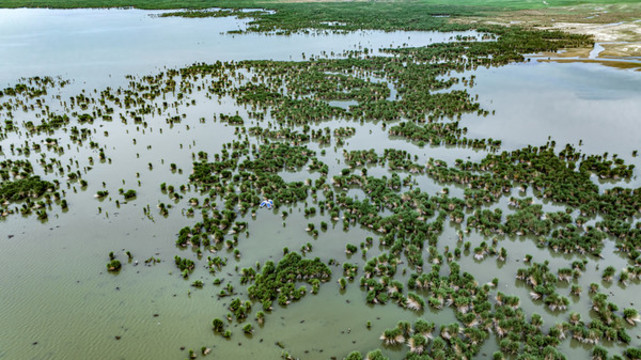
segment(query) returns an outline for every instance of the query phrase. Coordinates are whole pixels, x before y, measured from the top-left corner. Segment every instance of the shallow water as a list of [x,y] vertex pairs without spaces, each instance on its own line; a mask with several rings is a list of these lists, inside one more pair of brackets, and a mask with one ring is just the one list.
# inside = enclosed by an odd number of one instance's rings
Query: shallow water
[[641,110],[641,77],[638,72],[585,63],[540,63],[534,62],[508,65],[500,68],[480,69],[475,72],[476,78],[473,92],[479,95],[479,101],[484,108],[496,110],[496,114],[482,119],[469,115],[464,115],[462,125],[468,127],[470,137],[494,137],[500,133],[505,149],[516,149],[529,145],[544,145],[550,138],[562,147],[568,142],[587,154],[601,154],[608,152],[638,165],[638,158],[632,158],[632,151],[639,148],[638,139],[641,134],[641,123],[637,115]]
[[163,11],[103,9],[47,10],[43,9],[0,9],[0,86],[15,82],[18,78],[41,75],[58,76],[80,82],[89,82],[82,87],[90,87],[121,84],[122,76],[129,74],[155,74],[165,67],[171,68],[189,65],[195,62],[207,62],[262,59],[299,61],[304,57],[339,54],[345,51],[367,48],[375,50],[373,54],[379,54],[378,49],[383,47],[420,46],[444,41],[456,35],[473,36],[474,32],[441,33],[435,32],[403,32],[361,31],[345,34],[296,34],[288,36],[277,36],[254,33],[239,35],[226,32],[245,29],[250,19],[222,18],[153,17]]
[[[368,306],[356,280],[342,293],[335,281],[342,276],[342,267],[332,266],[332,281],[321,286],[320,291],[267,316],[265,327],[257,330],[250,340],[235,322],[231,341],[211,333],[211,319],[225,316],[230,298],[217,299],[218,288],[205,268],[198,267],[187,281],[182,279],[172,260],[175,255],[197,259],[194,251],[176,249],[174,243],[178,230],[197,221],[180,215],[188,208],[185,200],[176,204],[166,219],[156,214],[153,221],[143,214],[143,207],[172,202],[158,191],[161,182],[177,185],[186,182],[194,153],[204,151],[213,154],[234,137],[234,128],[210,120],[213,113],[246,113],[224,98],[219,104],[198,98],[198,106],[180,110],[189,116],[172,128],[159,118],[150,118],[148,128],[103,121],[93,139],[107,146],[112,165],[98,163],[84,177],[89,183],[87,190],[67,191],[68,213],[53,209],[46,223],[16,215],[0,222],[0,290],[0,333],[8,334],[0,348],[1,359],[150,358],[185,358],[186,349],[211,346],[217,358],[278,358],[282,350],[274,343],[280,340],[291,354],[307,359],[339,358],[353,350],[367,351],[380,346],[379,334],[400,320],[413,320],[417,314],[392,304]],[[198,61],[255,59],[300,60],[303,55],[329,53],[366,47],[397,46],[406,43],[415,46],[448,39],[452,34],[361,32],[345,35],[296,35],[285,37],[256,34],[230,35],[222,33],[244,27],[245,22],[232,19],[155,18],[140,10],[18,10],[0,10],[0,63],[0,84],[11,84],[21,76],[58,75],[76,80],[69,92],[76,88],[100,89],[125,84],[124,74],[154,74],[162,68],[186,65]],[[550,135],[559,144],[584,142],[580,148],[587,153],[615,152],[639,168],[639,160],[631,156],[641,134],[641,74],[590,64],[556,64],[532,62],[476,71],[474,91],[485,109],[496,110],[496,116],[464,116],[462,122],[469,130],[467,136],[500,138],[506,151],[530,144],[543,145]],[[362,264],[360,252],[350,257],[344,254],[345,243],[358,245],[373,233],[356,227],[344,233],[341,221],[315,239],[304,231],[306,223],[325,220],[323,216],[304,218],[301,206],[292,207],[284,227],[279,212],[260,209],[253,220],[248,214],[250,237],[239,237],[240,261],[221,249],[231,260],[218,276],[239,284],[234,269],[280,259],[284,246],[297,251],[309,241],[314,249],[306,256]],[[498,244],[508,249],[508,261],[498,269],[494,258],[478,262],[468,255],[460,261],[463,270],[475,274],[480,284],[499,276],[501,291],[520,296],[525,311],[541,313],[547,326],[563,315],[547,312],[542,304],[530,302],[527,288],[512,279],[525,254],[532,254],[537,263],[549,258],[553,269],[567,265],[568,258],[536,247],[531,239],[503,239]],[[397,139],[391,141],[380,125],[335,120],[319,127],[354,126],[358,133],[346,140],[345,150],[393,147],[418,155],[420,164],[433,157],[451,163],[458,158],[480,159],[487,153],[463,148],[423,147]],[[115,201],[118,187],[137,189],[138,198],[117,208],[112,201],[93,199],[103,180]],[[113,250],[122,261],[124,249],[131,251],[139,264],[125,263],[117,277],[104,271],[108,253]],[[632,283],[626,292],[616,284],[611,285],[612,301],[625,307],[640,284]],[[427,310],[419,315],[441,325],[455,322],[454,313],[448,308],[436,313]],[[342,148],[325,147],[331,176],[342,168]],[[600,265],[620,268],[626,263],[608,242]],[[587,356],[587,351],[567,340],[561,348],[570,358]],[[584,287],[600,275],[592,259],[579,283]],[[78,152],[73,148],[63,155],[63,164],[72,158],[86,165],[88,148]],[[438,247],[456,244],[456,228],[447,225]],[[444,187],[422,176],[417,182],[432,195]],[[589,301],[585,292],[574,308],[587,318]],[[294,179],[316,178],[317,174],[304,172],[289,174]],[[143,260],[153,256],[163,259],[158,265],[144,266]],[[491,338],[482,349],[490,355],[497,347]],[[400,348],[383,349],[388,356],[401,358]],[[205,281],[203,290],[188,286],[196,278]],[[468,239],[475,245],[484,240],[475,232]],[[176,163],[183,173],[170,173],[169,163]],[[373,168],[371,174],[386,174],[387,169]],[[376,240],[368,255],[379,254]],[[636,329],[629,331],[634,340],[641,333]],[[452,188],[451,195],[460,195],[461,190]],[[10,138],[4,142],[18,142],[24,139]],[[625,186],[638,186],[637,178]],[[506,209],[504,201],[496,206]]]

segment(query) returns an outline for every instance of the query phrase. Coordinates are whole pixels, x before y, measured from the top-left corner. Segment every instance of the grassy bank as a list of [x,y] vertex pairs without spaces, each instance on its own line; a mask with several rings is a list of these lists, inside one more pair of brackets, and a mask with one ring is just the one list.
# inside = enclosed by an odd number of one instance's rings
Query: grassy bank
[[301,0],[297,1],[289,0],[188,0],[175,1],[163,0],[158,1],[144,0],[6,0],[0,3],[0,7],[7,8],[29,7],[40,8],[48,7],[53,8],[98,8],[121,7],[133,7],[143,9],[201,9],[215,7],[243,8],[248,7],[260,7],[274,9],[294,8],[299,7],[301,3],[306,3],[310,7],[321,7],[334,6],[338,8],[345,6],[356,8],[365,6],[382,8],[387,8],[391,6],[398,7],[401,2],[406,6],[421,6],[427,9],[439,9],[458,12],[462,9],[466,11],[495,10],[513,10],[538,9],[565,6],[573,6],[585,4],[606,5],[617,3],[626,3],[635,4],[636,0],[618,0],[614,1],[602,0],[549,0],[544,2],[537,0],[462,0],[456,1],[454,6],[452,1],[442,0],[396,1],[370,2],[344,1],[331,0],[316,2]]

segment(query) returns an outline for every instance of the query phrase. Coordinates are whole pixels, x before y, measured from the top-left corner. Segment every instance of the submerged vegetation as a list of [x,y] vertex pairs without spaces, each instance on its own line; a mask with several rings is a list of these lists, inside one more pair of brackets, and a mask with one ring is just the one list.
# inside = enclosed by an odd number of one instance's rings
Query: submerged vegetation
[[[33,211],[44,221],[53,201],[66,210],[65,192],[90,189],[100,203],[138,203],[138,192],[127,184],[90,184],[81,177],[98,165],[109,167],[108,148],[94,140],[97,124],[120,120],[122,128],[144,134],[161,125],[165,132],[212,120],[188,116],[185,108],[228,99],[240,110],[235,113],[214,112],[212,125],[234,134],[211,154],[193,142],[191,163],[150,162],[136,172],[165,170],[176,176],[160,184],[157,211],[147,204],[142,210],[147,220],[183,213],[185,226],[176,230],[174,263],[183,278],[198,292],[214,291],[229,313],[215,315],[212,332],[227,339],[258,334],[273,312],[286,311],[281,308],[334,285],[340,292],[361,291],[362,306],[392,306],[415,315],[415,321],[398,321],[379,335],[382,349],[404,349],[407,359],[442,359],[479,357],[486,341],[496,341],[493,359],[520,358],[563,359],[559,346],[568,337],[588,346],[594,358],[608,358],[601,341],[620,345],[628,359],[640,357],[627,331],[639,322],[638,310],[610,303],[597,282],[583,289],[579,281],[588,264],[599,261],[609,240],[626,263],[622,270],[610,265],[600,272],[605,287],[615,280],[623,286],[638,286],[641,274],[641,190],[615,185],[602,190],[594,179],[614,182],[631,179],[637,170],[615,155],[583,154],[572,145],[558,146],[553,140],[508,152],[497,134],[494,138],[470,138],[460,120],[464,114],[491,116],[469,91],[475,77],[458,77],[479,67],[527,61],[522,54],[593,45],[588,36],[489,26],[477,29],[478,35],[422,47],[380,49],[385,56],[373,56],[367,48],[335,58],[317,58],[299,62],[239,61],[199,64],[145,76],[128,76],[129,86],[44,100],[49,90],[67,83],[37,77],[1,91],[2,148],[12,156],[0,163],[0,196],[2,216]],[[295,23],[287,11],[221,11],[166,13],[162,16],[234,16],[254,18],[249,30],[285,33],[307,29],[457,30],[470,28],[430,16],[408,17],[423,5],[392,6],[392,2],[375,9],[388,11],[384,18],[371,19],[358,12],[335,12],[342,8],[353,9],[353,4],[335,5],[326,13],[300,16]],[[465,264],[495,258],[499,267],[512,260],[502,243],[516,238],[567,256],[549,261],[528,255],[513,276],[531,295],[524,300],[500,290],[498,277],[482,285]],[[250,236],[262,236],[254,223],[259,211],[301,231],[300,252],[267,250],[252,267],[242,262],[250,249],[242,243]],[[392,145],[392,141],[409,141],[412,148],[458,148],[482,153],[477,161],[457,159],[453,162],[423,157]],[[333,258],[315,256],[326,232],[358,228],[369,233],[364,241],[345,235]],[[389,140],[374,149],[359,149],[358,140],[364,126],[379,127]],[[380,349],[356,349],[347,359],[386,359]],[[544,326],[543,316],[523,310],[525,300],[554,315],[558,321]],[[428,321],[430,312],[452,311],[456,322],[440,324]],[[572,301],[589,296],[590,319],[582,318]],[[82,161],[59,159],[73,144],[82,150]],[[123,266],[111,253],[106,269],[117,273]],[[63,115],[55,114],[45,101],[57,101]],[[260,209],[260,202],[271,200],[275,209]],[[419,184],[425,180],[444,188],[437,190]],[[39,124],[17,111],[40,117]],[[454,228],[455,238],[443,236],[448,228]],[[234,320],[243,326],[232,333]],[[27,132],[28,140],[13,140]],[[347,107],[331,105],[347,101]],[[144,263],[161,262],[153,257]]]

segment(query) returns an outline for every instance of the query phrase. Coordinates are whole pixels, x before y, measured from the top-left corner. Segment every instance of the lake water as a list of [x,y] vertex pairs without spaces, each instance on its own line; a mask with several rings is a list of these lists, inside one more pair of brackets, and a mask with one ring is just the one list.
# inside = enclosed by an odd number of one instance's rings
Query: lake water
[[[233,138],[234,128],[209,121],[202,123],[195,120],[213,113],[240,111],[228,98],[219,104],[190,108],[188,118],[172,128],[160,120],[144,130],[122,125],[118,122],[102,123],[93,138],[106,147],[113,164],[98,164],[83,176],[89,183],[87,190],[67,189],[68,212],[51,211],[47,223],[14,215],[0,222],[0,353],[0,359],[59,359],[104,358],[114,359],[185,358],[186,349],[212,346],[214,358],[279,358],[282,350],[274,343],[281,342],[291,354],[307,359],[341,358],[354,349],[364,351],[380,347],[379,335],[400,320],[412,321],[417,315],[392,304],[373,307],[364,305],[365,294],[355,281],[342,293],[336,283],[342,268],[333,266],[332,282],[321,286],[320,292],[267,316],[265,326],[250,337],[242,335],[241,327],[232,327],[234,335],[230,341],[211,334],[211,319],[225,316],[230,298],[217,299],[219,288],[211,284],[211,277],[204,268],[197,268],[188,282],[182,279],[173,263],[173,255],[196,258],[190,250],[181,251],[174,246],[177,230],[196,221],[180,215],[188,206],[180,202],[167,218],[156,216],[153,222],[144,215],[142,207],[168,201],[158,191],[160,183],[184,184],[191,167],[192,153],[203,150],[212,154]],[[127,85],[126,74],[154,74],[166,67],[186,66],[192,63],[252,59],[299,60],[310,55],[337,54],[362,47],[420,46],[449,39],[454,34],[363,31],[344,35],[309,35],[271,36],[260,34],[230,35],[225,32],[245,28],[246,22],[231,18],[201,19],[161,18],[149,16],[158,12],[131,10],[16,10],[0,10],[0,86],[8,86],[21,77],[51,75],[75,81],[64,93]],[[589,153],[613,152],[640,168],[639,157],[631,157],[641,135],[641,73],[604,67],[598,64],[560,64],[531,62],[475,71],[476,84],[470,91],[478,94],[482,106],[497,113],[486,117],[464,116],[462,122],[469,129],[468,136],[501,138],[505,149],[516,149],[528,144],[543,145],[550,136],[559,144],[584,142],[580,150]],[[343,232],[340,224],[314,240],[302,230],[307,221],[300,208],[293,207],[285,227],[278,213],[261,210],[255,220],[248,218],[251,237],[240,239],[241,260],[232,260],[220,276],[237,284],[238,276],[229,276],[236,264],[240,268],[280,258],[283,246],[296,250],[309,241],[315,248],[309,256],[359,263],[360,253],[347,260],[344,243],[360,244],[371,233],[361,228]],[[525,311],[541,313],[548,325],[559,319],[528,299],[528,289],[514,282],[513,275],[527,252],[540,262],[549,257],[553,266],[566,266],[568,259],[537,248],[528,239],[502,241],[510,258],[497,274],[495,260],[475,261],[469,256],[461,261],[463,270],[475,274],[480,284],[499,276],[502,291],[521,296]],[[419,147],[401,140],[390,140],[378,124],[335,121],[323,126],[354,126],[358,133],[347,141],[346,150],[380,148],[383,141],[391,141],[389,147],[408,150],[423,162],[432,157],[452,162],[457,158],[481,159],[486,152],[455,148]],[[117,207],[113,202],[93,199],[102,181],[114,196],[120,187],[137,189],[137,200]],[[123,253],[122,248],[132,252],[140,265],[126,264],[117,277],[104,271],[109,251]],[[639,285],[635,283],[625,290],[613,284],[611,301],[627,307]],[[442,325],[456,321],[452,310],[446,309],[436,313],[426,310],[421,316]],[[610,263],[619,269],[626,263],[608,242],[601,268]],[[585,358],[589,351],[567,340],[561,349],[571,358]],[[592,260],[580,282],[584,287],[601,275]],[[332,171],[339,171],[342,149],[327,149]],[[71,149],[61,156],[64,164],[72,160],[86,161],[87,154]],[[440,238],[439,247],[454,243],[455,229],[448,227]],[[585,295],[573,308],[588,317],[589,299]],[[141,261],[153,255],[164,260],[147,268]],[[188,286],[194,279],[203,279],[205,287],[199,290]],[[442,187],[422,178],[425,188],[435,192]],[[489,356],[497,347],[491,338],[483,348]],[[168,163],[176,163],[185,173],[170,173]],[[387,355],[398,359],[403,352],[386,348]],[[638,170],[627,186],[639,186]],[[23,142],[24,138],[6,138],[2,144]],[[640,334],[638,328],[628,331],[634,340]],[[471,235],[472,244],[483,240],[479,235]],[[380,250],[375,247],[368,254],[377,254]]]
[[109,76],[120,79],[127,74],[154,74],[164,67],[176,67],[189,65],[195,62],[209,62],[248,59],[301,60],[303,56],[320,56],[322,52],[339,54],[345,51],[366,47],[377,50],[382,47],[413,46],[423,46],[435,42],[442,42],[455,35],[473,35],[472,32],[449,33],[427,32],[396,32],[364,31],[345,34],[320,35],[308,34],[285,36],[272,36],[261,34],[227,35],[229,31],[246,29],[248,20],[232,18],[202,18],[188,19],[177,17],[155,17],[160,11],[126,10],[88,10],[0,9],[0,85],[11,83],[23,76],[47,75],[92,82],[89,86],[99,86],[110,81]]

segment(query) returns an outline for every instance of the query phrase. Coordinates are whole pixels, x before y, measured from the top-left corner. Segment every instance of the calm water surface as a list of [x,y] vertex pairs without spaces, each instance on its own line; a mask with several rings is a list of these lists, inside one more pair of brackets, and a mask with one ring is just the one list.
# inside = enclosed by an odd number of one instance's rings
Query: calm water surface
[[[158,118],[145,130],[114,123],[99,123],[99,131],[93,137],[106,147],[113,164],[98,164],[83,177],[90,183],[86,191],[67,189],[68,212],[51,211],[48,223],[13,215],[0,223],[0,359],[70,359],[99,358],[114,359],[185,358],[183,347],[197,350],[203,345],[213,347],[214,358],[279,358],[282,350],[273,343],[281,341],[290,353],[306,359],[340,358],[352,350],[366,351],[380,346],[379,335],[400,320],[413,320],[417,315],[392,304],[374,307],[364,305],[365,295],[354,282],[342,293],[336,283],[342,268],[333,266],[332,282],[321,286],[320,292],[267,316],[265,327],[248,338],[235,323],[231,341],[211,333],[211,319],[225,316],[230,298],[217,299],[219,288],[211,284],[212,278],[204,268],[197,268],[188,282],[182,279],[173,263],[173,255],[197,258],[191,250],[180,250],[173,246],[177,230],[196,221],[180,214],[189,207],[184,201],[175,205],[168,218],[156,217],[153,222],[142,214],[144,205],[171,202],[157,191],[160,183],[184,184],[191,168],[191,154],[202,150],[213,154],[233,138],[234,128],[209,121],[200,124],[196,119],[216,113],[247,112],[227,99],[213,105],[199,98],[200,106],[189,108],[187,119],[171,128]],[[346,35],[316,35],[268,36],[260,34],[230,35],[224,32],[245,28],[247,22],[229,18],[207,19],[156,18],[141,10],[0,10],[0,84],[7,86],[21,77],[56,74],[73,80],[72,89],[126,85],[125,74],[153,74],[165,67],[176,67],[202,61],[257,59],[300,60],[306,55],[403,45],[418,46],[449,39],[453,34],[360,31]],[[497,113],[488,117],[464,116],[462,122],[469,129],[468,136],[502,138],[505,149],[516,149],[528,144],[543,145],[550,136],[559,144],[584,142],[580,149],[589,153],[615,152],[640,168],[639,159],[631,157],[641,135],[641,73],[608,68],[595,64],[545,64],[534,62],[474,71],[476,84],[470,91],[478,94],[482,106]],[[248,218],[250,237],[240,239],[241,260],[232,260],[218,277],[238,283],[234,269],[281,258],[283,246],[296,251],[309,241],[315,248],[309,256],[360,263],[360,252],[348,260],[344,252],[344,243],[358,244],[373,234],[360,228],[344,233],[340,224],[315,240],[306,234],[303,224],[325,220],[320,217],[305,219],[300,208],[294,207],[285,225],[277,212],[259,211],[255,219]],[[530,239],[505,239],[499,244],[508,250],[509,260],[497,272],[494,258],[479,262],[470,257],[460,260],[464,271],[473,273],[481,284],[498,276],[501,291],[520,296],[526,311],[541,313],[549,327],[560,316],[529,300],[527,288],[515,283],[513,276],[527,252],[540,262],[549,257],[553,268],[566,266],[569,258],[533,246]],[[452,162],[457,158],[481,159],[487,153],[468,149],[419,147],[401,140],[390,140],[379,124],[336,121],[319,126],[355,126],[358,134],[347,140],[346,150],[377,148],[384,142],[417,155],[421,163],[432,157]],[[112,195],[121,187],[137,189],[137,200],[116,207],[113,202],[93,199],[103,180]],[[116,277],[104,271],[108,252],[116,251],[122,260],[124,248],[132,252],[141,265],[126,264]],[[639,292],[638,283],[625,290],[615,284],[610,287],[615,302],[626,308]],[[442,325],[456,321],[450,309],[434,313],[428,310],[418,315]],[[334,173],[341,170],[342,149],[327,148],[325,159]],[[587,358],[588,351],[567,340],[561,349],[572,358]],[[620,269],[625,263],[607,243],[602,269],[608,263]],[[600,273],[593,258],[579,284],[586,286]],[[456,227],[447,226],[438,247],[455,244]],[[71,149],[63,155],[64,163],[71,159],[86,161],[87,155]],[[430,193],[439,191],[442,186],[422,177],[418,182]],[[573,308],[588,317],[589,301],[584,295]],[[141,262],[152,255],[164,260],[148,268]],[[195,279],[202,279],[206,285],[201,291],[187,286]],[[492,338],[482,348],[489,356],[497,347]],[[396,359],[404,353],[392,348],[384,351]],[[169,162],[184,170],[183,174],[169,172]],[[290,175],[298,179],[317,176],[304,172]],[[484,240],[474,233],[469,239],[474,245]],[[639,186],[637,177],[625,186]],[[634,339],[641,333],[636,329],[629,331]],[[385,169],[371,169],[372,173],[387,173]],[[381,250],[374,247],[368,255],[378,254]],[[13,137],[6,142],[24,141]],[[504,201],[497,206],[508,209]],[[370,331],[364,325],[373,322]]]
[[123,10],[90,10],[0,9],[0,85],[15,82],[19,77],[41,75],[56,76],[89,82],[89,86],[100,86],[104,83],[119,81],[125,74],[155,74],[162,68],[184,66],[197,62],[208,62],[256,59],[287,60],[301,60],[303,56],[340,54],[344,51],[366,47],[377,51],[380,47],[422,46],[435,42],[442,42],[455,35],[475,35],[473,32],[444,33],[432,32],[396,32],[362,31],[346,34],[273,36],[261,34],[230,35],[226,32],[245,29],[249,20],[232,18],[204,18],[188,19],[177,17],[160,18],[153,16],[163,11]]

